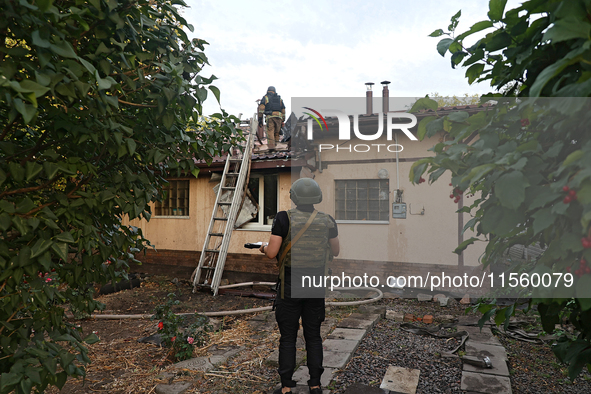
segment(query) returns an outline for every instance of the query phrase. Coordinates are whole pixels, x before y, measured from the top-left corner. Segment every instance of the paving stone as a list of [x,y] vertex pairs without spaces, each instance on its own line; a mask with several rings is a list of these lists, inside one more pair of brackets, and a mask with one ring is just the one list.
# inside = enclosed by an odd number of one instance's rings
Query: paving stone
[[476,342],[476,343],[468,341],[466,344],[466,355],[481,357],[489,357],[492,364],[492,368],[481,368],[465,363],[462,370],[470,372],[476,372],[489,375],[509,376],[509,372],[507,364],[507,354],[503,346],[488,345]]
[[362,305],[358,307],[358,309],[359,313],[366,314],[379,314],[382,318],[385,316],[387,307],[385,306],[387,305]]
[[380,387],[382,389],[389,390],[392,392],[403,394],[415,394],[418,384],[420,371],[416,369],[404,368],[390,365],[386,371]]
[[483,327],[482,330],[477,326],[457,326],[457,331],[467,331],[469,334],[469,341],[482,343],[491,345],[502,346],[498,339],[494,335],[489,327]]
[[381,314],[370,314],[356,313],[352,313],[348,318],[363,320],[371,320],[375,322],[381,318]]
[[408,314],[404,314],[403,322],[413,322],[415,320],[415,316],[407,313]]
[[479,322],[480,316],[466,315],[462,315],[458,317],[458,325],[475,325]]
[[273,321],[250,320],[249,319],[248,323],[251,330],[256,332],[265,331],[271,331],[275,330],[276,327],[277,329],[277,322]]
[[391,320],[393,320],[397,322],[402,322],[404,319],[404,314],[400,312],[397,312],[392,310],[388,310],[387,309],[385,318]]
[[421,302],[431,301],[433,297],[431,296],[433,295],[420,293],[417,296],[418,301]]
[[351,357],[351,353],[341,352],[337,352],[330,350],[325,350],[323,360],[323,367],[328,368],[343,368],[347,363]]
[[440,302],[438,301],[444,298],[448,298],[443,294],[437,294],[433,296],[433,302]]
[[270,312],[266,311],[253,316],[248,320],[267,321],[275,321],[275,317],[274,312],[272,315]]
[[467,305],[471,303],[471,299],[469,294],[465,294],[461,300],[459,302],[460,304]]
[[383,394],[387,392],[382,389],[378,388],[369,386],[359,383],[355,383],[347,388],[344,394]]
[[[300,366],[293,375],[292,379],[299,385],[307,386],[307,383],[310,378],[309,371],[307,366]],[[323,373],[321,377],[321,386],[324,387],[328,386],[333,379],[334,373],[338,370],[335,368],[325,368]]]
[[336,326],[339,328],[343,328],[362,329],[366,329],[366,330],[374,326],[375,321],[371,320],[365,320],[350,318],[345,318]]
[[480,357],[484,357],[489,356],[494,365],[495,360],[500,360],[507,361],[507,355],[505,350],[503,346],[490,345],[476,342],[466,341],[465,347],[466,355],[470,355]]
[[157,385],[155,389],[155,393],[160,394],[180,394],[186,392],[193,384],[189,382],[178,382],[180,383],[165,384],[161,384]]
[[512,394],[510,378],[501,376],[483,374],[464,371],[462,373],[461,386],[461,390],[479,393],[485,393],[496,394],[500,393],[507,394]]
[[328,337],[327,339],[334,339],[357,340],[361,340],[365,335],[367,331],[362,329],[354,329],[340,328],[336,328]]
[[435,319],[442,323],[452,323],[456,321],[456,317],[452,315],[440,315]]
[[401,291],[389,291],[387,292],[383,292],[383,298],[388,299],[397,299],[402,297],[403,296],[403,292]]
[[442,297],[444,298],[439,298],[439,303],[440,307],[447,307],[449,303],[450,298],[448,297]]
[[353,353],[357,348],[360,342],[359,340],[332,339],[328,339],[323,342],[323,347],[324,351],[329,350],[336,352],[342,352]]
[[199,357],[179,362],[173,365],[174,368],[185,369],[196,371],[207,371],[213,368],[213,366],[207,357]]
[[[338,320],[334,318],[327,318],[321,325],[320,332],[321,330],[321,337],[324,339],[331,333],[336,326],[338,322]],[[303,331],[302,334],[303,336]]]

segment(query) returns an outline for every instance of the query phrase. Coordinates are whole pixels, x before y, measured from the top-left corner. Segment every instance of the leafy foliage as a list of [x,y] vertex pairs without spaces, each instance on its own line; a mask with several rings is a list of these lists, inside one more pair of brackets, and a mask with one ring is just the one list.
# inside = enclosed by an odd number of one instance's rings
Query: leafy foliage
[[[434,182],[446,171],[451,171],[453,188],[475,194],[474,202],[461,210],[472,215],[464,230],[469,228],[486,237],[487,245],[482,261],[486,267],[504,260],[503,253],[513,245],[539,245],[546,249],[528,273],[562,275],[573,279],[574,285],[548,289],[541,286],[528,286],[529,305],[539,311],[545,331],[551,332],[565,314],[580,332],[576,338],[562,336],[554,347],[555,354],[569,365],[570,378],[574,379],[585,365],[591,369],[591,269],[588,264],[591,259],[591,137],[589,131],[591,102],[587,97],[591,95],[591,2],[587,0],[549,1],[531,0],[514,9],[505,10],[506,0],[490,0],[488,19],[474,24],[468,31],[455,35],[460,12],[453,16],[447,31],[438,28],[431,36],[449,36],[438,43],[437,49],[442,56],[450,51],[452,66],[467,66],[466,75],[469,83],[487,81],[498,93],[483,96],[481,102],[495,99],[495,105],[475,114],[460,111],[444,116],[429,116],[419,124],[419,138],[426,138],[442,132],[452,137],[432,148],[436,156],[415,162],[411,170],[410,179],[417,183],[423,174],[430,173],[429,181]],[[493,304],[480,306],[486,320],[494,315],[497,325],[506,322],[515,312],[516,306],[498,307]],[[436,107],[437,103],[427,97],[416,102],[411,111]],[[465,43],[477,32],[479,37],[472,46]],[[471,239],[455,251],[460,252],[475,240]]]
[[150,202],[159,199],[167,175],[181,176],[198,175],[195,160],[209,160],[242,138],[234,127],[235,117],[230,117],[223,111],[208,118],[201,117],[201,107],[210,90],[219,101],[219,90],[210,84],[216,78],[199,75],[208,58],[203,53],[205,40],[188,40],[183,28],[192,29],[178,12],[176,5],[185,5],[181,0],[92,0],[88,2],[69,0],[0,0],[0,30],[4,38],[0,47],[0,393],[42,391],[49,385],[63,386],[68,377],[84,376],[84,365],[90,361],[84,344],[98,341],[95,335],[85,337],[64,319],[66,308],[82,313],[91,313],[102,306],[93,299],[93,284],[124,278],[135,253],[149,244],[137,227],[122,225],[122,217],[151,219]]
[[163,345],[171,348],[170,355],[171,361],[180,361],[188,359],[192,357],[194,348],[204,345],[207,340],[209,331],[211,331],[211,325],[208,324],[208,317],[195,313],[193,323],[187,323],[187,316],[180,316],[174,313],[173,307],[181,303],[175,297],[175,293],[169,293],[166,303],[156,306],[152,320],[158,320],[158,334],[161,336]]

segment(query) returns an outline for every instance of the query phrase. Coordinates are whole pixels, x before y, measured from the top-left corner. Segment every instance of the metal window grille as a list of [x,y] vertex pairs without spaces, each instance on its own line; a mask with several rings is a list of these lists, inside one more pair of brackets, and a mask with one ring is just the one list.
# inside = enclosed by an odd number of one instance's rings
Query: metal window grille
[[377,179],[373,180],[335,180],[335,220],[354,220],[385,221],[389,221],[389,181],[386,179]]
[[155,216],[189,216],[189,180],[170,180],[168,184],[164,189],[165,195],[162,201],[155,203]]

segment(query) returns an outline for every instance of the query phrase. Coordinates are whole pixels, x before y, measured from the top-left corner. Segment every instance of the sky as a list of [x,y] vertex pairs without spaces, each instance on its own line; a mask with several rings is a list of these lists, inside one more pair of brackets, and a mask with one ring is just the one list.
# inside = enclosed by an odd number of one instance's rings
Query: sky
[[[181,11],[188,22],[194,26],[194,32],[188,36],[204,39],[210,44],[204,49],[210,64],[202,72],[204,76],[215,75],[218,79],[214,83],[221,91],[221,108],[234,115],[249,119],[256,111],[256,100],[262,98],[268,86],[274,85],[284,101],[289,115],[291,97],[365,97],[366,82],[374,82],[374,98],[382,95],[381,81],[389,80],[390,97],[420,97],[437,92],[441,96],[489,93],[491,89],[488,83],[469,85],[462,67],[451,69],[449,53],[442,58],[435,48],[441,38],[427,37],[430,33],[439,28],[446,30],[451,18],[458,10],[462,11],[457,32],[461,33],[477,22],[487,18],[488,0],[418,0],[413,2],[406,0],[277,1],[243,0],[185,0],[190,7]],[[220,107],[211,93],[204,106],[204,115],[219,112]],[[519,6],[519,1],[509,0],[506,10]]]

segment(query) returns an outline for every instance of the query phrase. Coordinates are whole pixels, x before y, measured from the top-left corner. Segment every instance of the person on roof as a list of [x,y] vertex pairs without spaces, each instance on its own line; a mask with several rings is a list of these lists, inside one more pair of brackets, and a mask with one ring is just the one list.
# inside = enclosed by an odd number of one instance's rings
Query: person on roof
[[267,143],[269,149],[275,149],[276,143],[279,142],[280,131],[285,119],[285,106],[280,95],[277,94],[274,86],[269,86],[267,90],[267,94],[261,99],[258,110],[258,123],[261,128],[263,125],[263,115],[266,115],[267,131]]
[[293,183],[290,190],[290,197],[297,208],[278,212],[274,219],[268,244],[261,246],[260,251],[270,258],[277,258],[280,271],[279,278],[279,287],[275,303],[275,313],[280,332],[279,355],[279,366],[278,370],[281,380],[281,386],[273,394],[289,393],[297,384],[292,378],[296,364],[296,342],[301,317],[307,353],[307,362],[310,378],[308,384],[311,394],[322,394],[320,379],[323,372],[323,350],[320,328],[325,316],[325,287],[315,287],[305,284],[304,277],[325,277],[327,263],[340,252],[337,224],[330,215],[317,211],[314,206],[322,201],[322,192],[317,182],[310,178],[300,178]]

